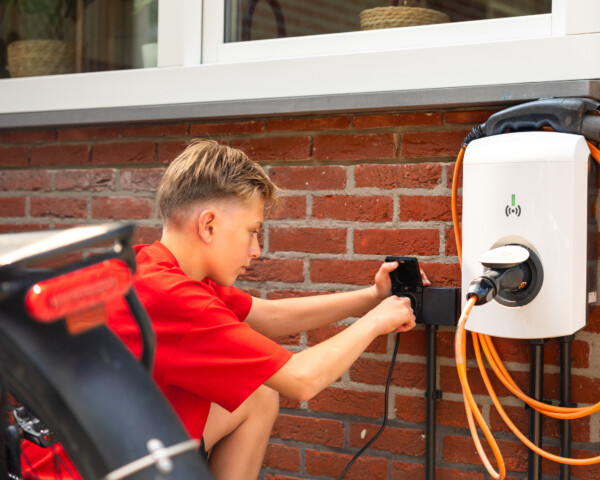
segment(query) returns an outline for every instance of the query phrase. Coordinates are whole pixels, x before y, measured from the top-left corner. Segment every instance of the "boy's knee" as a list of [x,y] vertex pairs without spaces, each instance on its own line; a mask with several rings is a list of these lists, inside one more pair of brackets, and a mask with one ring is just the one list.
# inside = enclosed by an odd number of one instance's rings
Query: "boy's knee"
[[272,389],[263,385],[256,390],[255,393],[254,406],[266,417],[272,417],[274,420],[278,413],[279,409],[279,393]]

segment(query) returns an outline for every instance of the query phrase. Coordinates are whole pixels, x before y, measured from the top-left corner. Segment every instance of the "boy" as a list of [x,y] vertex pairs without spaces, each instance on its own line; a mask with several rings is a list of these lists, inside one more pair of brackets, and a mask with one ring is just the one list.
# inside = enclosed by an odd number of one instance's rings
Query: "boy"
[[[154,378],[174,407],[192,437],[203,439],[203,447],[210,452],[209,465],[216,479],[257,479],[279,404],[278,393],[300,400],[308,400],[340,377],[378,335],[410,330],[415,320],[409,300],[392,296],[389,272],[398,266],[394,263],[383,264],[376,275],[374,286],[351,292],[277,300],[254,298],[232,286],[238,276],[244,274],[252,259],[260,257],[258,234],[262,226],[264,206],[277,200],[278,190],[261,168],[242,152],[211,141],[195,141],[168,166],[158,190],[158,202],[163,222],[163,233],[160,242],[136,247],[138,268],[134,286],[153,323],[157,338]],[[293,354],[269,339],[321,327],[366,311],[370,311],[343,331],[318,345]],[[109,309],[110,325],[136,355],[141,350],[137,330],[125,308],[121,306]]]

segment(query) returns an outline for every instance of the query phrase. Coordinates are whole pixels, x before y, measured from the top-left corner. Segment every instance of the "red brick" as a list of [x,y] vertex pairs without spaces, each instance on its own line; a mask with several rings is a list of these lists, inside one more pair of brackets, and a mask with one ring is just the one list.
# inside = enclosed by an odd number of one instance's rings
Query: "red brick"
[[[600,400],[600,378],[595,377],[593,378],[586,377],[579,375],[573,375],[571,379],[572,389],[571,393],[573,401],[578,403],[595,404]],[[557,398],[558,389],[556,385],[554,388],[554,392],[546,392],[551,394],[551,398]],[[550,375],[548,380],[552,379],[554,377],[555,381],[558,380],[558,375],[554,376]],[[550,381],[547,381],[548,386],[551,385]],[[545,393],[546,391],[546,384],[545,386]]]
[[280,409],[294,409],[299,410],[301,409],[301,405],[300,401],[281,395],[279,398],[280,400]]
[[0,224],[0,233],[8,233],[19,232],[32,231],[45,230],[49,229],[49,224],[45,223],[39,224],[29,224],[20,223],[16,224]]
[[93,140],[98,140],[120,138],[120,127],[80,127],[78,128],[71,128],[59,129],[57,133],[57,139],[60,141],[70,141]]
[[310,262],[310,280],[314,283],[337,283],[353,285],[370,285],[374,282],[374,278],[383,261],[361,261],[339,260],[313,259]]
[[[313,346],[324,341],[341,332],[347,327],[340,325],[330,325],[325,327],[320,328],[307,332],[307,346]],[[387,353],[387,336],[382,335],[375,338],[365,350],[365,352],[372,353],[378,353],[383,354]]]
[[261,281],[300,282],[304,281],[303,266],[302,260],[286,259],[287,260],[277,259],[257,259],[252,262],[250,267],[244,276],[239,277],[240,280],[255,281]]
[[427,163],[425,164],[379,165],[360,165],[355,167],[355,181],[356,187],[371,187],[388,189],[397,188],[420,188],[431,189],[435,188],[441,184],[442,166],[439,164]]
[[275,290],[267,292],[267,298],[273,300],[287,298],[295,298],[311,296],[328,294],[330,292],[320,292],[297,290]]
[[259,161],[296,161],[310,159],[310,137],[306,136],[299,136],[297,137],[280,137],[256,138],[232,141],[232,146],[245,152],[252,160]]
[[410,464],[408,463],[395,461],[392,465],[392,480],[422,480],[425,476],[425,465],[421,464]]
[[158,153],[158,162],[162,164],[167,164],[171,162],[183,152],[187,146],[187,143],[179,141],[173,142],[166,141],[157,143]]
[[[592,333],[600,333],[600,306],[597,305],[590,308],[590,312],[588,316],[588,322],[584,330],[584,331]],[[1,175],[0,177],[0,190],[1,188]],[[0,171],[0,176],[2,173]]]
[[31,148],[31,165],[40,166],[51,166],[74,165],[84,165],[89,163],[89,155],[90,149],[88,145],[48,145],[44,146],[35,146]]
[[363,392],[352,390],[337,388],[326,388],[308,402],[308,408],[316,412],[328,412],[346,415],[358,415],[362,417],[375,418],[379,418],[382,416],[384,407],[384,397],[383,393],[377,392]]
[[396,158],[397,154],[397,147],[395,135],[387,132],[383,134],[351,135],[322,135],[314,137],[313,152],[315,159],[322,160],[355,160],[378,159],[385,159]]
[[54,174],[54,188],[59,191],[84,191],[97,192],[109,190],[113,190],[115,185],[115,170],[111,169],[103,169],[99,170],[62,170]]
[[292,477],[284,475],[272,474],[266,474],[265,479],[266,480],[302,480],[302,478],[298,477]]
[[160,240],[162,235],[162,228],[160,227],[141,226],[137,226],[134,233],[133,238],[133,244],[151,244],[155,241]]
[[512,339],[505,339],[497,337],[492,339],[494,345],[501,359],[505,362],[510,362],[526,364],[529,363],[530,357],[530,346],[526,340]]
[[[437,353],[438,357],[455,358],[454,344],[455,336],[455,331],[446,331],[440,330],[437,334]],[[467,359],[474,358],[472,350],[470,347],[470,342],[467,342]]]
[[274,341],[280,345],[285,346],[299,346],[300,344],[301,338],[300,334],[296,334],[294,335],[290,335],[277,337],[273,338],[273,342]]
[[269,131],[312,131],[335,130],[348,129],[350,126],[350,117],[344,116],[337,117],[315,118],[301,118],[279,119],[267,120],[266,125],[266,129]]
[[140,197],[100,197],[92,199],[92,204],[91,208],[92,214],[92,218],[99,219],[144,219],[153,217],[154,207],[154,202],[152,199]]
[[0,217],[20,217],[25,216],[26,197],[0,197]]
[[114,142],[94,145],[92,152],[92,163],[97,164],[114,164],[118,165],[134,163],[136,164],[143,163],[153,163],[156,161],[155,154],[155,146],[154,142],[148,141],[139,141],[137,142]]
[[122,170],[120,176],[120,185],[121,189],[131,191],[144,191],[157,192],[159,184],[164,172],[164,169],[135,169],[133,170]]
[[398,352],[400,354],[404,354],[416,356],[426,356],[426,333],[423,325],[417,325],[415,328],[407,332],[402,333],[399,345]]
[[[441,366],[439,375],[440,383],[440,387],[442,391],[452,393],[462,393],[457,371],[455,366]],[[467,368],[469,386],[473,394],[489,395],[477,367]],[[512,393],[509,392],[507,388],[503,386],[490,369],[486,369],[488,376],[497,396],[500,397],[513,397]],[[526,372],[511,372],[511,376],[522,391],[527,392],[529,387],[529,374]]]
[[[436,420],[437,424],[460,428],[468,428],[468,422],[463,401],[458,401],[442,400],[437,402],[437,411]],[[482,408],[481,404],[478,403],[478,408]]]
[[[455,174],[455,170],[456,162],[454,162],[446,166],[448,180],[447,185],[448,188],[452,188],[453,184],[453,179]],[[462,188],[463,174],[463,170],[462,167],[458,173],[457,186],[458,189]]]
[[[388,451],[394,454],[402,454],[416,456],[424,455],[425,451],[425,439],[422,431],[412,429],[387,427],[371,446],[370,449]],[[357,447],[364,445],[379,429],[379,425],[365,424],[352,424],[350,431],[350,445]],[[366,429],[366,433],[363,438],[363,434]]]
[[[351,367],[349,373],[352,381],[369,385],[385,385],[390,367],[390,360],[383,361],[364,358],[360,357]],[[426,377],[426,366],[422,364],[404,362],[393,369],[391,384],[408,388],[424,389]]]
[[306,217],[306,196],[284,196],[279,199],[277,204],[273,209],[268,210],[267,215],[268,220],[287,219],[302,219]]
[[28,154],[27,147],[23,146],[5,146],[0,148],[0,167],[20,167],[27,166],[28,162]]
[[82,219],[87,217],[87,199],[81,198],[68,198],[38,197],[30,198],[30,212],[32,216],[37,217],[76,218]]
[[446,230],[445,255],[448,256],[458,256],[457,247],[454,231],[454,228]]
[[406,157],[436,157],[457,156],[464,139],[469,132],[468,130],[450,130],[452,131],[432,132],[408,132],[402,135],[401,144],[401,156]]
[[392,220],[393,212],[393,198],[385,196],[339,196],[329,195],[321,197],[317,196],[313,198],[313,216],[319,219],[323,219],[327,218],[340,220],[357,221],[385,222]]
[[450,202],[450,198],[446,196],[400,196],[400,221],[452,221],[452,216]]
[[298,448],[275,444],[270,443],[267,447],[262,466],[282,470],[293,471],[298,471],[300,467],[300,452]]
[[0,138],[3,143],[35,143],[52,141],[56,139],[56,132],[53,130],[15,130],[11,131],[6,131],[0,134]]
[[[426,420],[426,397],[422,394],[416,396],[398,395],[395,398],[395,406],[396,418],[404,421],[416,423],[424,423]],[[436,424],[454,427],[463,428],[467,428],[467,420],[464,408],[464,402],[460,402],[445,400],[438,400],[436,403]]]
[[[472,438],[447,435],[442,439],[443,444],[442,457],[444,461],[455,463],[477,465],[481,465],[481,460],[475,449]],[[512,442],[497,440],[498,445],[503,455],[507,470],[519,472],[523,472],[527,471],[528,463],[528,448],[519,442]],[[488,457],[494,462],[494,456],[483,438],[484,449]]]
[[269,247],[271,251],[294,251],[316,253],[342,253],[346,252],[346,240],[347,230],[339,228],[290,228],[271,228],[269,232]]
[[461,274],[460,265],[457,263],[446,264],[432,263],[423,263],[421,265],[432,285],[436,286],[459,287],[461,286]]
[[[350,456],[333,453],[316,451],[307,449],[305,452],[305,466],[308,474],[316,476],[323,476],[337,478],[342,472],[351,458]],[[344,480],[383,479],[387,477],[388,471],[388,460],[383,458],[370,457],[363,455],[357,459],[345,476]]]
[[442,125],[442,113],[405,113],[403,114],[389,114],[367,115],[354,117],[353,124],[356,129],[390,127],[415,126],[432,125]]
[[264,124],[260,121],[251,121],[247,122],[223,123],[192,124],[190,128],[190,134],[192,137],[196,137],[220,135],[238,135],[245,134],[260,133],[264,131]]
[[[571,466],[571,478],[584,479],[596,479],[600,478],[600,463],[596,463],[588,466]],[[572,452],[574,458],[588,458],[595,457],[599,454],[595,449],[591,451],[587,450],[574,449]],[[550,462],[544,462],[547,463],[552,463]]]
[[397,255],[439,255],[439,231],[431,229],[396,229],[392,230],[378,229],[366,229],[364,230],[355,230],[354,235],[354,252],[360,254]]
[[269,170],[269,176],[278,186],[290,190],[340,190],[345,188],[346,184],[346,167],[338,166],[314,166],[299,167],[271,167]]
[[121,133],[123,137],[154,137],[181,136],[187,136],[188,132],[188,124],[168,124],[166,125],[141,125],[123,128]]
[[480,124],[486,122],[489,118],[489,117],[496,112],[492,110],[479,110],[475,111],[449,112],[445,113],[445,119],[446,123],[465,124],[473,123]]
[[323,419],[286,415],[280,414],[277,419],[272,430],[271,437],[287,440],[292,440],[305,443],[318,444],[330,447],[342,447],[344,439],[344,426],[343,422],[336,420]]
[[[523,406],[515,407],[502,405],[508,416],[518,429],[528,436],[530,416],[530,410],[522,407]],[[581,419],[572,420],[571,425],[572,441],[577,442],[590,442],[590,427],[589,416]],[[560,438],[560,420],[552,418],[546,416],[542,416],[542,429],[544,437]],[[501,417],[496,408],[490,408],[490,426],[494,431],[512,432]]]
[[[461,469],[454,470],[449,468],[439,468],[439,467],[435,469],[435,476],[436,480],[483,480],[484,478],[483,474],[478,472],[467,472]],[[512,478],[507,476],[505,480],[517,480],[516,478]],[[407,479],[401,479],[404,480],[409,480]]]

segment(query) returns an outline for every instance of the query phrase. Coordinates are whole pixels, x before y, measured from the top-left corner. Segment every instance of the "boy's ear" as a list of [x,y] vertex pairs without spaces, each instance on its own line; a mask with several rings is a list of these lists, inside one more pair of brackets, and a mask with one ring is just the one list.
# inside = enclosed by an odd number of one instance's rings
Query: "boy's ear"
[[207,209],[200,212],[198,216],[197,223],[198,234],[201,240],[207,243],[213,242],[212,241],[214,233],[215,211]]

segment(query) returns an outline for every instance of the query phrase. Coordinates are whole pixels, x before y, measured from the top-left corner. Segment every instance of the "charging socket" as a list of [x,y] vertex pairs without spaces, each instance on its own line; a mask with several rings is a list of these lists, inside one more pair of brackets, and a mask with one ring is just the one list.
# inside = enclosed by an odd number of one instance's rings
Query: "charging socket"
[[404,256],[387,256],[385,262],[398,262],[398,268],[389,273],[392,284],[392,294],[410,299],[417,323],[435,325],[456,326],[460,313],[460,289],[451,287],[435,287],[423,285],[417,258]]

